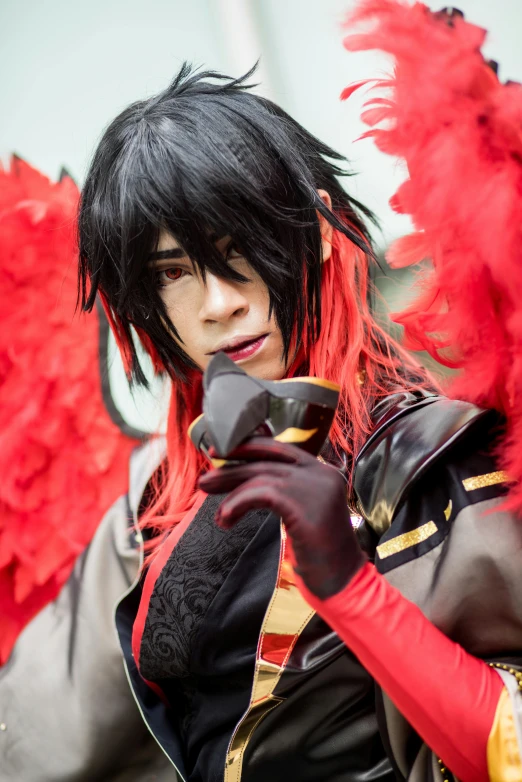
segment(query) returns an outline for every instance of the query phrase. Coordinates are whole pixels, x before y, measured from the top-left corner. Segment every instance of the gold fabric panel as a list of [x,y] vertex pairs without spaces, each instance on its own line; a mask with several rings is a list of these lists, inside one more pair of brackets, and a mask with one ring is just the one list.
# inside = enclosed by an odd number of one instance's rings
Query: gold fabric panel
[[522,761],[517,739],[515,722],[510,695],[504,687],[499,700],[492,728],[488,739],[487,750],[487,763],[490,782],[520,782],[522,778]]
[[242,775],[242,766],[245,749],[256,727],[267,714],[281,703],[283,699],[272,695],[283,672],[297,640],[300,634],[315,612],[305,600],[296,586],[293,569],[290,562],[285,529],[281,522],[281,543],[279,569],[275,588],[263,622],[257,650],[255,670],[250,703],[246,713],[236,727],[228,748],[225,764],[224,782],[240,782]]
[[462,483],[465,490],[469,492],[478,489],[483,488],[502,483],[508,482],[508,478],[505,471],[497,471],[492,473],[471,477],[463,480]]
[[300,443],[305,442],[311,438],[319,430],[316,428],[307,430],[294,427],[289,427],[277,435],[274,436],[274,440],[285,443]]
[[196,424],[203,418],[204,414],[205,413],[202,413],[198,416],[192,421],[188,428],[187,433],[188,437],[190,438],[191,433]]
[[421,542],[427,539],[436,533],[439,530],[433,521],[429,522],[415,529],[394,538],[376,547],[380,558],[383,559],[400,552]]

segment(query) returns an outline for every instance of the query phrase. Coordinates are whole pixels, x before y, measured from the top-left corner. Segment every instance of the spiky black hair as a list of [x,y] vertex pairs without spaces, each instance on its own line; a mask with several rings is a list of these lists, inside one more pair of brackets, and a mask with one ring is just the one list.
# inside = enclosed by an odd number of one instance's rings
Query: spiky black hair
[[[80,284],[82,308],[90,311],[99,290],[120,322],[131,352],[133,378],[145,383],[131,337],[131,323],[144,331],[151,340],[170,375],[184,379],[186,368],[195,366],[171,336],[179,337],[160,298],[155,278],[147,262],[162,229],[169,230],[204,275],[207,270],[229,280],[245,281],[215,248],[215,236],[230,236],[268,287],[270,304],[282,333],[286,357],[295,332],[299,342],[305,326],[313,342],[321,328],[321,239],[317,211],[365,252],[370,253],[370,241],[363,218],[374,218],[368,210],[346,194],[336,177],[348,174],[341,166],[345,159],[312,135],[273,102],[252,93],[247,83],[255,68],[237,80],[212,71],[197,71],[185,62],[171,85],[157,96],[132,104],[108,126],[96,151],[83,189],[79,218]],[[317,193],[318,188],[328,191],[333,201],[331,212]]]

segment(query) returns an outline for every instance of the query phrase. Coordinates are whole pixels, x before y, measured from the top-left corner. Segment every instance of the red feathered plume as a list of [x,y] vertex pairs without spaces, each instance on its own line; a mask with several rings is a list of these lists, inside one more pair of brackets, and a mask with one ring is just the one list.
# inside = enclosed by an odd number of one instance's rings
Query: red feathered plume
[[405,327],[405,346],[415,350],[424,349],[444,364],[463,368],[451,391],[452,395],[504,413],[509,424],[502,454],[505,468],[515,483],[510,496],[510,506],[522,510],[522,369],[522,85],[515,83],[502,84],[480,53],[486,31],[465,21],[459,14],[432,13],[425,5],[386,0],[363,0],[347,21],[349,27],[363,22],[365,32],[347,37],[344,45],[351,50],[379,49],[391,54],[395,62],[394,77],[371,87],[373,96],[367,103],[362,118],[371,129],[367,133],[381,150],[406,161],[409,177],[390,202],[396,211],[411,215],[416,231],[394,243],[387,254],[391,267],[407,266],[427,258],[431,260],[431,269],[420,278],[420,297],[404,312],[393,317]]
[[6,661],[19,633],[33,616],[57,594],[71,572],[76,559],[90,541],[99,522],[112,503],[127,490],[129,454],[135,444],[112,423],[104,407],[99,371],[98,314],[75,315],[77,276],[77,256],[75,235],[78,189],[68,176],[56,185],[19,159],[13,159],[10,170],[0,169],[0,290],[2,295],[0,341],[0,583],[0,664]]

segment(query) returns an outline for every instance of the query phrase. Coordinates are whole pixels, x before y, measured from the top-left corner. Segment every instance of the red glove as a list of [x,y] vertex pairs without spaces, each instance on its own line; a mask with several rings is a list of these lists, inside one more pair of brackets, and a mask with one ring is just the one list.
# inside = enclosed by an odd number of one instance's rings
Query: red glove
[[280,443],[269,438],[255,438],[229,456],[248,463],[211,471],[200,479],[200,487],[207,493],[230,493],[223,502],[216,520],[221,526],[230,527],[250,509],[268,508],[281,516],[290,538],[296,563],[296,572],[302,580],[301,590],[309,602],[356,655],[427,744],[462,782],[488,782],[487,743],[503,684],[495,671],[451,641],[429,622],[417,607],[407,600],[367,563],[353,532],[346,503],[346,485],[336,470],[294,446]]

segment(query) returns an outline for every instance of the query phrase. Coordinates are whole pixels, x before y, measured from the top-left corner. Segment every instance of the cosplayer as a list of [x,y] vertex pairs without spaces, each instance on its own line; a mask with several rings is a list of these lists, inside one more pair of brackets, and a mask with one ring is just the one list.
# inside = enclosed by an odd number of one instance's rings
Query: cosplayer
[[16,157],[8,169],[0,169],[0,285],[3,294],[0,339],[0,430],[1,434],[0,537],[0,782],[57,782],[61,780],[131,782],[172,780],[172,768],[141,720],[128,687],[118,643],[112,628],[114,605],[138,577],[141,561],[134,525],[141,493],[150,473],[155,444],[140,444],[143,434],[126,428],[107,398],[103,343],[109,328],[102,312],[75,317],[77,261],[74,230],[79,192],[67,174],[56,184]]
[[[150,485],[142,516],[150,554],[142,582],[118,606],[116,619],[128,671],[145,720],[184,781],[383,780],[484,782],[522,780],[521,609],[522,525],[509,504],[507,477],[497,448],[511,425],[509,410],[489,400],[487,409],[441,396],[428,376],[378,324],[370,308],[372,252],[364,220],[371,216],[338,185],[342,160],[271,102],[251,94],[243,81],[183,69],[167,91],[126,109],[107,129],[98,147],[83,191],[79,223],[83,302],[88,310],[100,294],[133,379],[143,380],[130,327],[134,328],[160,370],[173,378],[167,463]],[[469,89],[459,71],[455,92],[479,103],[494,76],[479,54],[480,38],[461,19],[430,14],[426,8],[385,1],[366,4],[366,21],[379,11],[378,32],[351,40],[351,48],[397,45],[396,101],[378,97],[366,120],[397,119],[395,130],[371,131],[409,160],[411,181],[401,192],[403,211],[413,212],[438,270],[445,265],[448,234],[460,248],[452,274],[460,273],[478,228],[463,236],[459,208],[453,203],[451,235],[440,220],[426,227],[418,192],[429,198],[438,170],[433,164],[425,183],[421,157],[410,154],[400,112],[401,87],[410,96],[422,62],[436,75],[442,62],[461,67],[469,53],[477,80]],[[319,387],[314,404],[335,407],[327,392],[340,394],[329,438],[317,458],[300,446],[318,430],[314,425],[277,426],[307,385]],[[421,78],[409,108],[418,112],[411,136],[418,140],[432,117],[419,102],[428,83]],[[503,301],[499,296],[473,319],[460,316],[460,337],[483,316],[494,326]],[[186,432],[193,421],[191,436],[212,457],[232,462],[209,471],[205,454],[193,446]],[[409,335],[440,329],[411,315]],[[443,72],[437,99],[455,87]],[[449,329],[452,298],[439,309]],[[417,261],[420,236],[406,244]],[[512,373],[507,398],[512,401],[518,387]],[[236,444],[238,430],[256,435]],[[357,513],[365,520],[356,530],[350,516]],[[419,146],[430,151],[430,137],[426,132]],[[473,377],[477,392],[486,373]],[[410,71],[398,68],[402,52]],[[462,338],[464,362],[471,352]],[[519,475],[510,461],[510,478]]]

